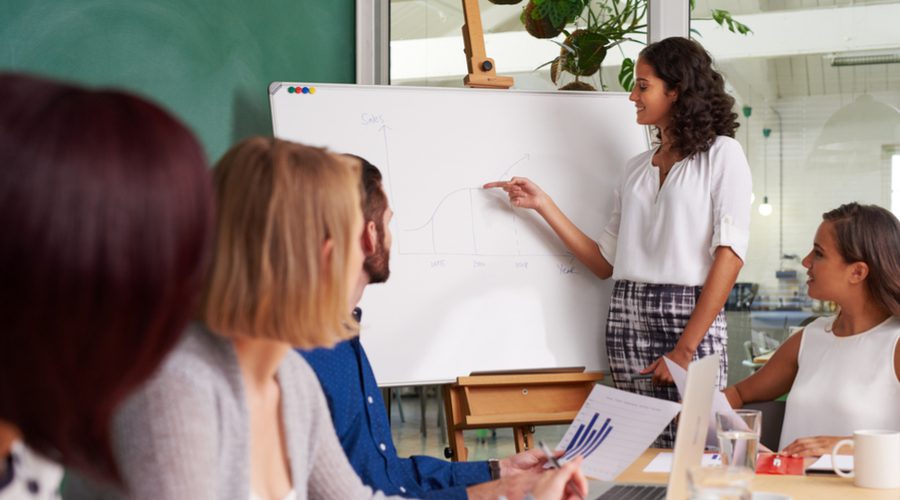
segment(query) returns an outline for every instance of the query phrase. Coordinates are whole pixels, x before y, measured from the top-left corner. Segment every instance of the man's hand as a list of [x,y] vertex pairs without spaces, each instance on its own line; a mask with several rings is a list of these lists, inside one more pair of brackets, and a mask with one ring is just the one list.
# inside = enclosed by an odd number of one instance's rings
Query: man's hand
[[520,472],[520,473],[497,480],[479,484],[466,488],[469,500],[495,500],[504,496],[509,500],[520,500],[524,499],[525,495],[533,490],[538,480],[543,474],[535,472]]
[[542,475],[532,490],[532,496],[537,500],[582,500],[588,496],[588,484],[586,479],[580,472],[582,457],[578,456],[564,465],[558,470],[552,470]]
[[[542,451],[538,449],[532,449],[506,458],[499,461],[500,469],[500,477],[502,478],[515,475],[524,472],[541,472],[546,461],[546,457]],[[557,458],[563,455],[564,451],[557,451],[553,453]]]

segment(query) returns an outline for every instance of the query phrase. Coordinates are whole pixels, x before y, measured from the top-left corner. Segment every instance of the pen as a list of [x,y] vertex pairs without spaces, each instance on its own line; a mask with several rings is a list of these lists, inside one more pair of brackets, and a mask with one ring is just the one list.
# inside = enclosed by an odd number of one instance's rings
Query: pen
[[653,373],[644,374],[636,373],[638,374],[632,374],[631,376],[631,381],[638,380],[652,379]]
[[[542,441],[538,441],[538,444],[543,453],[546,455],[547,461],[553,469],[559,469],[560,465],[557,459],[547,446]],[[579,499],[584,500],[584,498],[576,487],[573,486],[570,479],[567,483],[566,488],[570,491],[574,493]]]

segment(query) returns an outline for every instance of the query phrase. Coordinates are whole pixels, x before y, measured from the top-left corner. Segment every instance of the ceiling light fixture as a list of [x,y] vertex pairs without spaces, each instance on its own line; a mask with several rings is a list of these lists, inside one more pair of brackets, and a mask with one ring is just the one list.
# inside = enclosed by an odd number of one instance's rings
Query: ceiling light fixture
[[900,63],[900,52],[892,51],[882,51],[880,52],[866,52],[844,53],[831,54],[825,57],[829,59],[832,67],[885,64]]

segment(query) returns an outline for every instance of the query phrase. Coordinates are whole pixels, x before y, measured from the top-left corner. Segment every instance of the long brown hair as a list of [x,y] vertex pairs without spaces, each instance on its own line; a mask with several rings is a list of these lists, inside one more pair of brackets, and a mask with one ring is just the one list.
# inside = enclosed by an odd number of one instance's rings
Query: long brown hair
[[[217,164],[214,174],[217,209],[215,254],[201,309],[201,319],[214,331],[227,336],[238,334],[287,342],[296,347],[309,348],[331,345],[350,336],[349,325],[354,325],[348,304],[347,263],[351,245],[359,245],[359,234],[351,234],[353,222],[361,217],[358,160],[333,154],[322,149],[270,138],[254,137],[232,147]],[[330,261],[323,267],[322,248],[329,239],[333,244]]]
[[900,316],[900,222],[894,214],[884,208],[873,205],[863,205],[853,202],[839,207],[823,214],[823,220],[833,223],[838,249],[846,262],[864,262],[870,268],[866,281],[871,296],[895,316]]

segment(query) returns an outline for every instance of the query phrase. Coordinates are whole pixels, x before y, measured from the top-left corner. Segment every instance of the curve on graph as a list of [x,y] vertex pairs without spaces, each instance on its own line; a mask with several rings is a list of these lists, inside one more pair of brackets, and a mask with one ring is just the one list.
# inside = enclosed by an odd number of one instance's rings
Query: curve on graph
[[480,188],[460,188],[446,194],[439,202],[436,206],[431,215],[424,223],[417,227],[408,229],[404,229],[404,231],[411,232],[420,230],[432,223],[435,216],[438,211],[445,201],[451,196],[460,192],[467,191],[471,191],[480,190]]
[[[448,193],[438,202],[431,215],[425,222],[418,226],[413,228],[403,229],[407,232],[412,232],[420,230],[432,223],[436,214],[445,201],[451,196],[457,193],[465,191],[484,191],[480,188],[470,188],[466,187],[457,189]],[[499,177],[501,178],[506,176],[515,166],[524,161],[530,159],[530,154],[526,154],[508,166],[504,172]]]

